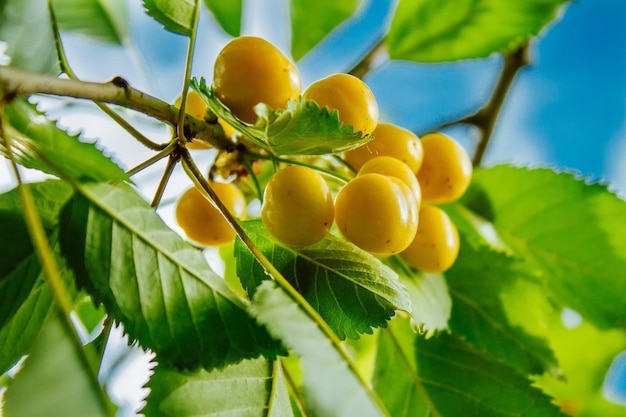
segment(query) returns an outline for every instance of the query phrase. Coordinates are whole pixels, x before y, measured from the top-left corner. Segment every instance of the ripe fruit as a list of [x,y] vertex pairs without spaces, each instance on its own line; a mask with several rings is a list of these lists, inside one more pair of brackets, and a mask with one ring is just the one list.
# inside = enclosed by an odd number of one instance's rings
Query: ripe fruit
[[418,212],[416,200],[408,186],[396,178],[374,173],[359,175],[350,181],[339,190],[335,200],[335,221],[341,232],[346,239],[362,249],[382,257],[400,252],[406,248],[414,238],[418,224]]
[[240,119],[251,124],[256,121],[257,116],[253,109],[255,105],[262,102],[275,109],[286,107],[289,100],[299,97],[301,90],[301,79],[298,71],[294,64],[277,48],[266,40],[257,37],[243,36],[234,39],[225,45],[218,55],[214,64],[213,84],[218,98]]
[[376,173],[397,178],[406,184],[410,188],[416,200],[418,209],[418,211],[421,204],[421,191],[420,186],[414,173],[405,163],[391,156],[378,156],[371,159],[364,164],[358,172],[358,176],[370,173]]
[[265,190],[261,214],[262,220],[267,230],[281,241],[294,246],[306,246],[317,242],[326,236],[332,225],[334,216],[334,206],[331,193],[323,177],[311,168],[293,165],[284,168],[277,172],[269,181]]
[[459,251],[459,237],[458,232],[454,224],[445,212],[436,206],[424,205],[420,211],[420,220],[416,235],[413,241],[400,255],[411,266],[425,272],[436,273],[443,272],[450,268],[455,261]]
[[373,132],[374,138],[365,144],[354,149],[344,152],[344,159],[354,168],[358,170],[362,167],[365,162],[375,157],[384,155],[394,157],[400,160],[408,165],[415,175],[418,171],[423,161],[423,152],[422,145],[418,137],[410,131],[388,123],[379,123]]
[[372,92],[364,82],[349,74],[340,73],[331,75],[310,85],[303,94],[306,99],[315,101],[321,108],[326,107],[331,111],[336,109],[340,120],[344,126],[352,125],[355,132],[360,131],[366,134],[372,133],[377,126],[379,114],[377,102]]
[[[191,115],[201,120],[205,118],[207,106],[198,93],[193,90],[190,90],[187,95],[186,109],[186,113]],[[186,143],[186,147],[189,149],[208,149],[212,146],[205,142],[197,140],[191,140]],[[218,117],[218,122],[222,127],[226,137],[231,137],[236,133],[235,129],[223,120]],[[178,97],[174,103],[175,107],[180,108],[182,98]]]
[[[215,246],[230,242],[235,238],[235,232],[231,227],[218,209],[207,199],[201,193],[197,188],[193,187],[185,191],[178,200],[175,213],[177,222],[189,239],[201,245],[208,246]],[[222,202],[235,217],[243,217],[246,209],[246,201],[241,191],[234,184],[228,183],[212,182],[210,185]]]
[[453,139],[441,133],[430,133],[421,138],[424,151],[424,159],[421,167],[417,174],[417,177],[421,187],[423,201],[434,204],[441,204],[456,200],[465,192],[471,180],[472,172],[472,163],[465,149]]

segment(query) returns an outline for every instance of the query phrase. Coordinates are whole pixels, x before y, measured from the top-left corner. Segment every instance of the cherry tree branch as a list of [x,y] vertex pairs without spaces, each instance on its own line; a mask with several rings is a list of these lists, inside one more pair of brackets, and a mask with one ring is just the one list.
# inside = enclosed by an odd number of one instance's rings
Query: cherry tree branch
[[[127,81],[120,77],[115,77],[110,81],[102,83],[59,78],[51,75],[36,73],[8,66],[0,68],[0,92],[8,103],[14,96],[29,96],[35,94],[40,94],[94,100],[92,101],[114,104],[143,113],[172,126],[176,126],[179,115],[179,109],[172,105],[130,86]],[[184,125],[186,137],[202,140],[219,149],[230,149],[234,146],[231,140],[225,137],[222,127],[217,123],[209,123],[185,113]]]
[[472,124],[478,128],[480,132],[480,137],[473,156],[473,165],[478,166],[481,162],[492,136],[495,125],[503,104],[509,91],[513,81],[521,68],[529,64],[528,45],[526,44],[513,52],[504,56],[504,63],[498,79],[492,94],[486,105],[477,112],[461,121],[463,123]]
[[385,42],[383,38],[376,43],[361,60],[351,69],[347,72],[359,78],[363,79],[376,65],[380,58],[387,54],[387,50]]
[[[438,129],[457,124],[470,124],[476,126],[481,134],[473,156],[473,164],[476,166],[480,165],[492,136],[494,128],[502,106],[511,87],[512,83],[520,69],[529,64],[528,44],[524,44],[519,49],[504,55],[504,64],[489,101],[479,110],[474,114],[448,122],[438,127]],[[348,72],[361,79],[375,67],[377,62],[386,52],[385,38],[383,38]]]

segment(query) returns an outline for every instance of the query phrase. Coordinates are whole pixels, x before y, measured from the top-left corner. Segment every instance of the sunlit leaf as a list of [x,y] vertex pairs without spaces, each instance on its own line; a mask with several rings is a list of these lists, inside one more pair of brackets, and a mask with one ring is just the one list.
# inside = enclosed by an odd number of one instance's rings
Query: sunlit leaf
[[428,402],[428,396],[424,390],[422,382],[416,372],[417,367],[414,346],[414,341],[416,336],[407,320],[393,320],[389,328],[379,332],[379,341],[373,378],[373,386],[388,410],[390,415],[394,417],[433,416],[439,415],[431,412],[431,406]]
[[397,257],[392,257],[385,261],[399,274],[402,284],[407,288],[411,300],[412,312],[415,321],[414,326],[429,335],[435,334],[434,332],[448,329],[448,322],[451,313],[452,303],[445,277],[441,274],[434,274],[422,273],[411,269],[402,260]]
[[6,54],[10,56],[12,65],[21,68],[36,72],[49,73],[56,75],[61,71],[55,47],[54,38],[50,16],[46,0],[1,0],[0,5],[0,40],[9,44]]
[[204,3],[208,9],[212,12],[215,18],[226,32],[232,36],[235,37],[240,35],[242,10],[242,0],[204,0]]
[[303,368],[303,387],[307,408],[311,415],[322,416],[349,417],[357,416],[361,417],[382,416],[386,414],[372,392],[360,381],[349,366],[345,356],[339,351],[337,345],[333,344],[312,319],[281,289],[272,281],[265,281],[258,286],[250,308],[260,323],[266,326],[271,334],[280,340],[299,357]]
[[304,0],[291,0],[290,5],[292,40],[292,53],[294,60],[298,60],[318,43],[339,24],[348,17],[354,13],[360,2],[359,0],[346,0],[342,1],[328,0],[318,0],[313,2]]
[[[425,410],[435,416],[499,417],[510,416],[545,417],[563,415],[550,399],[538,389],[532,386],[530,381],[502,362],[475,349],[470,345],[452,334],[442,333],[428,339],[414,334],[407,325],[395,325],[395,321],[389,329],[382,331],[378,361],[376,386],[382,390],[381,395],[392,411],[400,410],[398,415],[416,415],[407,413],[402,414],[402,402],[412,412],[428,415]],[[384,384],[392,384],[391,377],[386,368],[391,364],[397,368],[404,365],[405,371],[411,374],[411,379],[404,376],[397,381],[396,389],[405,394],[392,393]]]
[[9,384],[5,397],[4,412],[7,417],[25,417],[40,416],[55,417],[114,416],[113,408],[99,384],[90,363],[85,358],[78,343],[74,343],[68,329],[63,326],[57,316],[52,314],[36,340],[31,354],[26,360],[23,368]]
[[223,369],[209,372],[202,369],[192,372],[184,372],[162,365],[157,366],[148,384],[151,392],[147,400],[147,405],[141,412],[147,417],[189,417],[203,415],[241,417],[287,417],[293,414],[282,369],[278,363],[262,358],[247,360],[235,365],[228,366]]
[[191,30],[193,26],[194,6],[199,0],[144,0],[143,3],[147,13],[164,26],[165,29],[175,33],[187,36],[191,36]]
[[124,326],[126,332],[144,347],[153,350],[161,361],[166,361],[180,368],[219,367],[264,354],[272,356],[278,348],[263,329],[246,312],[247,302],[233,293],[224,281],[211,270],[201,252],[182,240],[176,233],[169,229],[143,199],[128,187],[103,184],[91,184],[80,187],[81,196],[74,198],[63,213],[61,242],[64,252],[82,285],[87,288],[96,301],[104,303],[109,313]]
[[[42,273],[38,258],[32,244],[31,239],[24,218],[23,209],[17,188],[0,195],[0,242],[4,242],[0,257],[0,329],[11,318],[20,307],[21,303],[27,298],[35,286]],[[70,186],[59,181],[47,181],[47,182],[25,185],[33,195],[35,204],[49,238],[57,236],[56,228],[60,210],[73,193]]]
[[[504,361],[510,366],[518,370],[523,374],[537,374],[558,368],[557,361],[546,340],[528,333],[520,326],[515,326],[510,323],[502,297],[503,292],[514,286],[518,279],[529,278],[525,275],[524,266],[513,258],[485,247],[478,249],[469,244],[462,238],[459,257],[454,265],[446,274],[452,300],[452,312],[449,324],[451,331],[462,336],[470,342]],[[518,304],[518,308],[523,309],[523,314],[530,320],[537,305],[531,302]]]
[[400,0],[395,13],[387,39],[388,50],[391,58],[424,62],[440,62],[489,56],[493,53],[513,51],[539,32],[558,15],[561,6],[569,0],[494,0],[486,2],[469,0]]
[[600,328],[626,327],[626,266],[626,228],[626,203],[607,190],[606,185],[590,184],[567,173],[558,173],[548,169],[529,169],[506,166],[498,166],[493,168],[475,170],[473,186],[461,200],[465,205],[483,217],[490,217],[499,235],[513,252],[525,262],[524,268],[538,280],[551,298],[579,312]]
[[[411,311],[411,304],[406,290],[399,281],[397,274],[373,256],[340,239],[330,236],[315,244],[301,248],[292,247],[281,242],[267,231],[260,220],[244,222],[243,226],[254,243],[273,264],[321,315],[340,338],[358,338],[360,333],[372,333],[371,327],[385,326],[388,319],[394,315],[396,309]],[[268,278],[261,266],[244,247],[239,240],[236,244],[237,270],[244,287],[251,295],[262,281]]]
[[[626,350],[626,333],[622,330],[614,330],[600,331],[588,322],[564,324],[561,314],[554,314],[546,318],[545,331],[549,338],[550,345],[557,355],[562,373],[561,379],[551,375],[540,375],[533,378],[538,386],[547,393],[555,398],[556,403],[572,414],[578,416],[592,417],[596,416],[609,417],[619,417],[626,414],[626,406],[613,403],[607,399],[605,395],[608,391],[605,385],[605,377],[615,357]],[[534,299],[527,292],[520,295],[529,300]]]
[[126,6],[125,0],[51,0],[54,8],[54,13],[61,31],[68,31],[82,34],[99,41],[116,44],[122,44],[128,35],[128,28]]
[[[63,130],[57,127],[55,122],[50,120],[32,104],[22,99],[17,99],[3,107],[1,117],[3,117],[3,128],[6,135],[10,136],[14,154],[18,163],[26,167],[40,170],[53,175],[62,175],[78,180],[124,180],[128,178],[124,171],[107,157],[92,143],[81,142],[77,136],[72,136]],[[4,141],[0,141],[0,154],[5,155]]]
[[204,99],[213,112],[259,146],[276,155],[319,155],[344,151],[358,146],[370,140],[371,136],[365,135],[354,131],[352,126],[343,126],[339,121],[337,111],[329,112],[327,108],[320,109],[316,103],[302,98],[297,100],[290,100],[287,108],[274,110],[263,104],[258,104],[255,110],[259,117],[253,126],[245,123],[235,117],[219,100],[216,96],[213,89],[206,86],[204,79],[198,81],[193,79],[191,85]]

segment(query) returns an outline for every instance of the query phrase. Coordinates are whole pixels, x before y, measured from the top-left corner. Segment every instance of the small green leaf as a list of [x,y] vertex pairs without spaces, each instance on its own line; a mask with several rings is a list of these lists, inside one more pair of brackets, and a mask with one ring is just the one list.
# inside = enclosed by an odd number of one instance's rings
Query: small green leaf
[[[398,323],[394,320],[389,329],[382,330],[375,383],[376,389],[382,389],[381,396],[388,404],[390,411],[402,410],[403,404],[416,414],[403,414],[408,415],[456,416],[479,417],[504,417],[514,416],[537,417],[564,416],[545,394],[533,386],[530,381],[502,362],[477,350],[467,343],[452,334],[442,333],[428,339],[414,334],[406,324]],[[411,378],[404,376],[396,381],[395,389],[405,394],[401,396],[396,392],[390,392],[390,388],[384,384],[391,384],[391,376],[385,368],[390,363],[396,368],[404,367],[404,372],[409,373]]]
[[[0,254],[0,328],[11,319],[22,303],[31,293],[42,273],[38,258],[33,247],[23,214],[23,209],[17,188],[0,195],[0,242],[6,242]],[[27,184],[23,187],[28,187],[33,195],[36,207],[51,241],[57,242],[57,230],[58,216],[63,206],[71,196],[72,190],[70,186],[60,181],[47,181],[41,183]]]
[[61,71],[56,51],[50,15],[47,5],[47,0],[1,0],[0,5],[0,40],[8,44],[7,55],[11,56],[11,65],[34,72],[47,73],[56,75]]
[[99,41],[121,45],[128,35],[128,26],[125,0],[51,0],[54,7],[54,13],[61,31],[69,31],[82,34]]
[[172,32],[186,36],[190,36],[193,25],[194,7],[198,0],[144,0],[143,3],[147,13],[164,26],[164,28]]
[[304,371],[303,389],[306,400],[305,406],[312,415],[321,416],[350,417],[369,417],[387,415],[381,408],[375,394],[366,387],[352,371],[338,346],[330,341],[314,321],[281,289],[272,281],[265,281],[259,285],[253,299],[250,309],[260,323],[264,325],[275,338],[279,339],[299,357]]
[[291,20],[292,42],[292,54],[295,60],[299,60],[302,56],[316,45],[339,24],[354,13],[360,2],[359,0],[345,0],[341,1],[331,0],[318,0],[313,2],[304,0],[291,0],[290,4]]
[[[57,127],[54,121],[47,119],[45,115],[37,110],[34,105],[22,99],[17,99],[3,107],[2,115],[4,124],[3,128],[6,135],[10,136],[14,154],[18,162],[28,168],[34,168],[53,175],[62,175],[78,180],[97,180],[101,181],[118,180],[124,180],[128,178],[124,171],[107,157],[93,144],[78,141],[78,136],[72,136]],[[4,141],[0,141],[0,154],[6,155]]]
[[606,185],[590,184],[567,173],[558,173],[548,169],[526,169],[503,165],[487,169],[477,169],[474,173],[473,185],[462,199],[464,204],[479,215],[492,217],[495,228],[510,250],[523,260],[528,271],[548,292],[549,297],[577,311],[600,328],[626,327],[626,273],[626,224],[626,203],[607,190]]
[[203,98],[213,112],[230,124],[247,138],[274,155],[320,155],[339,152],[354,148],[365,143],[371,139],[371,135],[363,135],[359,132],[354,132],[353,126],[343,126],[339,120],[337,111],[329,112],[327,108],[320,109],[314,101],[309,101],[302,98],[295,100],[290,100],[287,108],[274,110],[261,103],[255,108],[258,116],[257,122],[252,126],[245,123],[236,118],[217,98],[213,89],[206,86],[204,79],[198,81],[193,79],[191,85]]
[[164,224],[152,208],[130,187],[101,184],[84,184],[78,190],[81,194],[73,199],[63,212],[61,232],[62,248],[81,285],[85,286],[96,301],[104,304],[111,315],[123,324],[126,332],[144,347],[152,349],[158,356],[160,361],[166,361],[180,368],[196,368],[200,366],[210,369],[234,363],[263,354],[273,356],[280,348],[247,313],[247,302],[233,293],[222,278],[216,275],[210,268],[201,252],[187,243]]
[[236,37],[240,35],[242,10],[242,0],[204,0],[204,3],[208,9],[212,12],[215,18],[224,30],[231,36]]
[[544,26],[558,16],[561,6],[569,0],[497,0],[487,1],[465,0],[400,0],[387,37],[388,50],[391,58],[424,62],[441,62],[486,57],[496,52],[510,52],[520,47],[530,38],[538,34]]
[[283,372],[279,363],[263,358],[259,358],[228,366],[223,369],[209,372],[202,369],[192,372],[182,372],[162,364],[157,366],[148,384],[151,392],[147,400],[147,405],[141,412],[147,417],[192,417],[202,415],[208,415],[238,417],[287,417],[293,415]]
[[[375,257],[338,238],[330,236],[315,244],[302,248],[297,248],[284,244],[267,232],[260,220],[246,221],[242,225],[253,242],[259,249],[320,314],[333,330],[339,338],[358,338],[360,333],[372,333],[371,327],[385,326],[388,319],[394,315],[396,308],[411,312],[411,304],[406,290],[400,282],[396,273],[384,265]],[[237,271],[244,287],[252,295],[259,284],[268,278],[261,266],[238,239],[235,249],[237,260]]]
[[110,417],[114,415],[113,408],[99,384],[90,364],[85,361],[83,354],[79,351],[80,346],[72,341],[72,336],[67,328],[63,326],[57,316],[51,315],[34,344],[32,352],[25,362],[24,366],[10,383],[5,396],[4,412],[7,417],[30,417],[34,416],[61,417],[72,417],[97,416]]

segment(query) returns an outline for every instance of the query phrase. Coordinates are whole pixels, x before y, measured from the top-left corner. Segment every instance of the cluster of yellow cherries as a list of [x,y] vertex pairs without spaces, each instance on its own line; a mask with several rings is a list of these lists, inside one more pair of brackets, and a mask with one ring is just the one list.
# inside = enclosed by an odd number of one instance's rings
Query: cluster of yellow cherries
[[[300,247],[311,245],[323,239],[335,224],[345,239],[360,248],[382,258],[397,254],[413,267],[425,272],[443,272],[453,264],[459,252],[459,233],[449,217],[438,205],[456,200],[466,191],[472,175],[472,164],[464,148],[451,138],[441,133],[431,133],[419,138],[411,132],[395,125],[378,122],[378,107],[374,95],[364,82],[348,74],[335,74],[313,83],[301,94],[301,80],[295,65],[272,44],[260,38],[245,36],[231,40],[222,50],[215,61],[213,84],[217,96],[240,120],[253,124],[257,117],[253,109],[256,104],[262,102],[275,109],[285,108],[290,100],[301,96],[331,110],[337,110],[340,122],[374,138],[370,141],[343,154],[344,161],[352,167],[351,178],[334,197],[322,173],[307,166],[286,164],[271,177],[264,190],[261,218],[266,229],[282,243]],[[202,245],[217,245],[234,240],[235,233],[217,209],[193,187],[180,196],[176,209],[177,222],[190,239]],[[244,218],[247,202],[240,190],[234,183],[212,182],[212,188],[235,217]],[[207,106],[196,94],[190,94],[186,111],[202,118]],[[227,134],[233,133],[233,129],[220,120]]]

